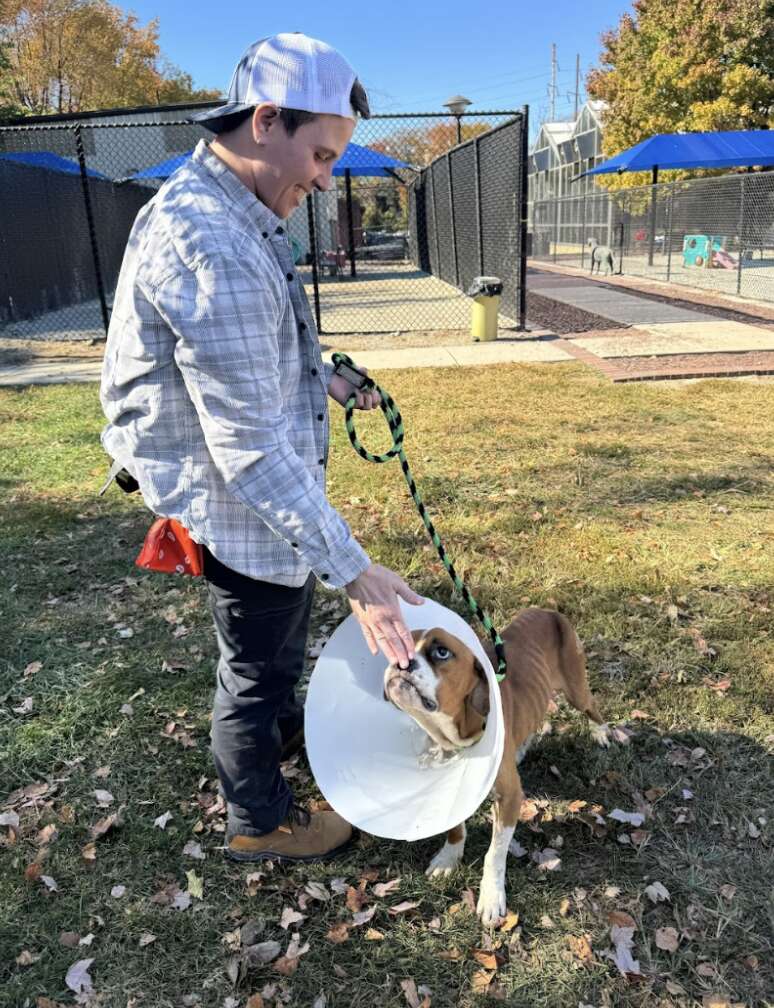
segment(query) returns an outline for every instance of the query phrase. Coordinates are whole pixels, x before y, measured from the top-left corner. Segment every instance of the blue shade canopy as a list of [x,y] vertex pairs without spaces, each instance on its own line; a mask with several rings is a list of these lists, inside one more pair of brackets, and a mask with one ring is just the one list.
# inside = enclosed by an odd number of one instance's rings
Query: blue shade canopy
[[[367,147],[350,142],[332,171],[334,176],[343,176],[348,168],[352,176],[375,176],[391,174],[391,170],[411,167],[406,163]],[[147,179],[163,179],[168,177],[192,155],[193,150],[147,168],[130,176],[128,181]]]
[[153,165],[132,175],[125,181],[129,181],[147,179],[164,179],[168,177],[191,157],[193,150],[175,156],[155,165]]
[[410,167],[407,163],[370,148],[350,142],[339,160],[335,164],[333,171],[333,176],[343,176],[348,168],[352,176],[377,176],[392,175],[392,170]]
[[774,164],[774,130],[749,130],[655,135],[578,176],[617,173],[632,171],[648,171],[654,169],[724,168],[738,166],[761,166]]
[[[31,167],[68,174],[80,175],[80,168],[78,163],[50,152],[28,151],[30,152],[13,152],[2,154],[0,158]],[[91,177],[110,181],[109,177],[95,170],[86,168],[86,174]]]

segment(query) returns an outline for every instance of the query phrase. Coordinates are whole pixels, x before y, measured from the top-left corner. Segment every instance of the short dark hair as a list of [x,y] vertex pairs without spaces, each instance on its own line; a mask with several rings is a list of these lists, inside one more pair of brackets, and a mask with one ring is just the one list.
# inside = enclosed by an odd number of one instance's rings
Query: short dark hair
[[[279,108],[279,117],[288,136],[294,135],[298,128],[315,120],[320,114],[292,108]],[[370,110],[366,90],[356,77],[350,93],[350,102],[353,112],[363,118],[370,118]],[[253,114],[255,106],[233,114],[227,118],[225,128],[220,131],[220,136],[231,131],[240,125]]]

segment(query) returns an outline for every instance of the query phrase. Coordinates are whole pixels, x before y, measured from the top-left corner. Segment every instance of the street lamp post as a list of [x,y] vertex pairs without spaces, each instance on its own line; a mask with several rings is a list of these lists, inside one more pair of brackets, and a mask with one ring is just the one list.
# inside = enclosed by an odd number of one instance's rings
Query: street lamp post
[[444,105],[456,119],[457,137],[457,144],[462,143],[461,117],[465,110],[472,102],[465,97],[460,95],[450,97]]

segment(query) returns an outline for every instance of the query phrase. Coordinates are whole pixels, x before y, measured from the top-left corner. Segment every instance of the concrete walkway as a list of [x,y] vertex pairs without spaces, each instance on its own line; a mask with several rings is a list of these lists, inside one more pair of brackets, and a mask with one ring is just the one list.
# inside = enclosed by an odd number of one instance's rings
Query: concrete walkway
[[[423,367],[427,368],[476,366],[503,363],[547,363],[573,360],[572,355],[558,346],[559,341],[544,337],[536,339],[501,339],[492,342],[461,345],[352,352],[352,356],[358,364],[372,372],[394,369]],[[0,367],[0,386],[18,386],[72,382],[95,382],[100,379],[102,361],[73,361],[59,360],[34,362],[27,364]]]

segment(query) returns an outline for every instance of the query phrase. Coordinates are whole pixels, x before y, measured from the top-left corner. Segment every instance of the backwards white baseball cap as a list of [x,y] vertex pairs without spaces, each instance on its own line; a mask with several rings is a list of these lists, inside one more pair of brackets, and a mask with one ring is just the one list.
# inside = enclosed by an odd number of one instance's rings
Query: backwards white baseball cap
[[228,91],[228,102],[224,105],[195,114],[192,119],[216,133],[228,127],[230,117],[266,102],[274,103],[278,108],[303,110],[312,113],[329,114],[355,119],[350,98],[357,74],[339,52],[327,44],[300,33],[281,33],[255,42],[245,52],[234,71]]

